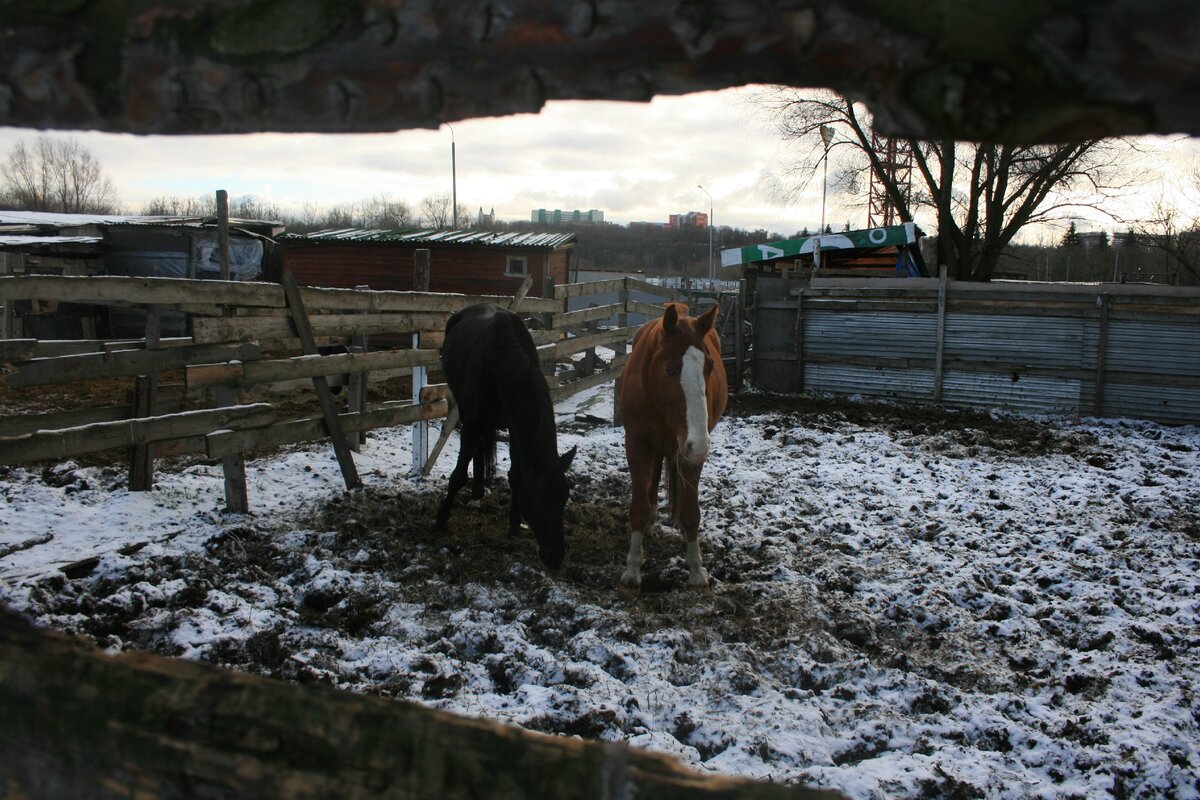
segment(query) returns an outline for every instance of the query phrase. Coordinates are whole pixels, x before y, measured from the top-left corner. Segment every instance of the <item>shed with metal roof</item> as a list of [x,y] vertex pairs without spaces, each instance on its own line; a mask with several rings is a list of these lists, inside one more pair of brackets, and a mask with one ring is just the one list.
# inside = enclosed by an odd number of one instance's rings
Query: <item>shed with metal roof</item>
[[[566,283],[576,235],[564,232],[402,229],[392,230],[338,229],[305,234],[288,234],[280,238],[283,249],[282,268],[291,271],[302,285],[348,288],[363,286],[383,290],[412,290],[415,252],[420,249],[430,250],[430,291],[450,293],[512,295],[528,274],[534,277],[530,296],[552,296],[552,286]],[[268,278],[277,279],[281,276],[268,273]]]
[[[155,216],[79,214],[27,211],[0,211],[0,274],[89,275],[123,275],[143,277],[219,278],[221,272],[216,217],[196,216]],[[144,329],[144,312],[138,309],[89,307],[73,304],[24,302],[7,311],[10,328],[1,335],[52,338],[139,335]],[[230,220],[230,273],[234,280],[257,280],[274,253],[272,237],[283,231],[282,222],[234,218]],[[169,312],[162,315],[163,335],[184,335],[187,329],[184,314]]]

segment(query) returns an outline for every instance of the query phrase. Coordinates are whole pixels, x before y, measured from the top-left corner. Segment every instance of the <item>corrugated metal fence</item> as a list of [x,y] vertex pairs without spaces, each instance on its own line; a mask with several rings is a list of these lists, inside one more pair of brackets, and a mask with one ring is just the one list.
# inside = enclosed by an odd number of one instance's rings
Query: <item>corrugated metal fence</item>
[[779,392],[818,391],[1032,412],[1134,417],[1169,423],[1200,424],[1200,288],[1113,284],[964,283],[934,279],[814,279],[810,285],[793,279],[760,278],[755,303],[753,381],[760,388]]

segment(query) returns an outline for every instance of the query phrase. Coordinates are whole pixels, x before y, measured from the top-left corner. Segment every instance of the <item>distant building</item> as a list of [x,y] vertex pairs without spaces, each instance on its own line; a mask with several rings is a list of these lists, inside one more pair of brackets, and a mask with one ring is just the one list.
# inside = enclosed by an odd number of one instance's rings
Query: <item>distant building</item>
[[669,216],[668,227],[675,229],[689,227],[706,228],[709,224],[708,214],[704,212],[688,212],[681,214],[673,214]]
[[1085,249],[1090,249],[1094,247],[1101,247],[1109,245],[1109,238],[1107,232],[1103,231],[1088,231],[1077,233],[1078,243]]
[[566,211],[560,210],[534,209],[531,214],[531,222],[550,225],[559,225],[573,223],[602,223],[604,219],[604,211],[593,209],[586,211],[578,210]]
[[486,215],[483,211],[481,206],[477,215],[476,224],[477,227],[490,227],[495,225],[495,216],[494,207]]

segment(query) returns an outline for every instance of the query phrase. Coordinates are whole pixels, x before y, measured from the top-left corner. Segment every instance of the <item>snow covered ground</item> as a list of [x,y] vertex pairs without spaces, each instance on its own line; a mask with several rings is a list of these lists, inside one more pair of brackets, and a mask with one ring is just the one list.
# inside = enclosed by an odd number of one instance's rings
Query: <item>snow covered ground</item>
[[560,450],[578,444],[565,567],[549,574],[537,560],[532,539],[505,536],[507,487],[501,482],[480,502],[459,501],[444,538],[429,530],[457,445],[451,442],[432,479],[411,480],[409,430],[376,431],[356,460],[367,488],[347,494],[327,444],[250,461],[251,516],[223,515],[220,466],[198,464],[160,473],[152,493],[127,493],[123,468],[0,469],[0,598],[46,626],[82,633],[113,651],[137,647],[299,681],[318,681],[559,733],[614,739],[677,755],[697,768],[836,788],[855,798],[1200,797],[1200,577],[1200,429],[1138,422],[1029,418],[749,394],[737,398],[717,431],[703,486],[702,546],[715,589],[707,596],[687,591],[682,538],[668,527],[649,540],[642,598],[623,602],[614,592],[628,543],[623,520],[628,488],[620,429],[611,428],[611,386],[560,405]]

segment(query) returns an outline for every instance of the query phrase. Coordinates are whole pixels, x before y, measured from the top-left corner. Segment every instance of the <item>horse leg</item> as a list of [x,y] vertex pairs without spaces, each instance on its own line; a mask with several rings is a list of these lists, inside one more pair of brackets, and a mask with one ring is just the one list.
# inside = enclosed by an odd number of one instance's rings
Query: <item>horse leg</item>
[[706,592],[709,587],[708,576],[702,564],[698,536],[700,516],[698,489],[702,466],[694,466],[686,462],[677,462],[674,470],[678,484],[677,490],[678,494],[677,518],[686,540],[686,561],[689,571],[688,586]]
[[657,506],[657,483],[654,479],[655,464],[658,460],[657,456],[627,440],[626,446],[632,487],[629,515],[630,548],[627,555],[626,568],[620,579],[619,589],[623,593],[636,595],[640,589],[641,579],[640,570],[644,560],[643,539],[649,533]]
[[481,432],[477,426],[469,424],[464,420],[460,433],[460,448],[456,465],[449,478],[447,493],[440,506],[435,523],[434,530],[439,533],[444,531],[449,518],[453,501],[457,494],[467,482],[469,465],[481,439]]
[[508,479],[510,488],[511,500],[509,514],[509,536],[512,537],[517,535],[520,529],[521,522],[521,518],[519,506],[520,480],[518,471],[513,467],[508,473]]
[[677,459],[672,459],[670,463],[668,477],[668,506],[672,527],[680,528],[679,503],[679,488],[681,480]]
[[473,462],[473,479],[471,497],[475,500],[482,498],[485,492],[485,487],[486,477],[485,473],[486,467],[486,458],[485,454],[481,452],[477,452],[474,457]]

